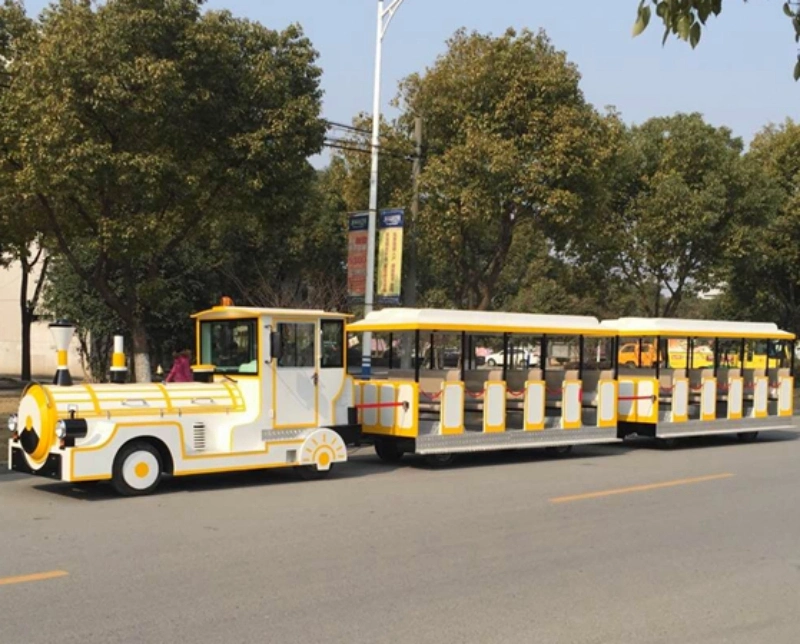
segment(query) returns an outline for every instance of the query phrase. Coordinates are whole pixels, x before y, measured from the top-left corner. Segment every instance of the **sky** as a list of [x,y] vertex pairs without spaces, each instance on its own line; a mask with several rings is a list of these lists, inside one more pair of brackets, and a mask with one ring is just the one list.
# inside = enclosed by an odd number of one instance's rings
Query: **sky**
[[[747,144],[764,125],[795,117],[800,86],[791,76],[798,51],[790,21],[783,14],[780,0],[726,1],[721,16],[710,21],[696,50],[673,38],[662,47],[660,23],[653,22],[641,37],[630,36],[639,0],[404,0],[384,38],[382,74],[382,111],[389,119],[396,114],[388,104],[397,92],[398,82],[412,72],[423,72],[446,49],[446,40],[459,28],[500,35],[509,27],[546,31],[557,48],[566,51],[569,59],[579,67],[585,98],[600,109],[613,105],[628,123],[640,123],[651,117],[697,111],[716,126],[726,125]],[[373,85],[377,0],[208,0],[210,9],[226,9],[277,30],[299,22],[319,53],[324,93],[323,117],[331,121],[348,123],[359,112],[371,112]],[[28,12],[37,13],[46,3],[41,0],[27,0]]]

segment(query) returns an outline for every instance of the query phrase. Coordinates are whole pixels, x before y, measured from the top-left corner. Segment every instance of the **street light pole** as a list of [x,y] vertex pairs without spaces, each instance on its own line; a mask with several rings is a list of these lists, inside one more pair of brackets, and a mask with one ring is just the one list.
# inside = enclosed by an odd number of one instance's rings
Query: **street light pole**
[[[364,307],[365,316],[373,310],[374,291],[376,242],[376,231],[378,192],[379,145],[380,127],[380,96],[382,45],[383,38],[393,17],[403,0],[391,0],[385,8],[383,0],[378,0],[373,104],[373,121],[371,147],[371,168],[369,194],[367,262]],[[365,332],[363,336],[362,357],[362,377],[368,379],[371,375],[371,348],[372,341],[371,332]]]

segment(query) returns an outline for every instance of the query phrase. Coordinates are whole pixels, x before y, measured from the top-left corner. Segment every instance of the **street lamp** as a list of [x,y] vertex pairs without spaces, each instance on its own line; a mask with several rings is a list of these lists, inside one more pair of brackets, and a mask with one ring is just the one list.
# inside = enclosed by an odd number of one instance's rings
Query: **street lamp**
[[[369,200],[368,229],[367,263],[364,308],[365,316],[372,311],[374,294],[375,251],[378,189],[380,106],[381,61],[382,57],[382,41],[391,21],[403,0],[391,0],[385,8],[383,0],[379,0],[377,15],[376,48],[374,79],[373,112],[373,122],[371,148],[371,166]],[[371,332],[365,332],[363,336],[362,359],[362,377],[369,378],[371,374]]]

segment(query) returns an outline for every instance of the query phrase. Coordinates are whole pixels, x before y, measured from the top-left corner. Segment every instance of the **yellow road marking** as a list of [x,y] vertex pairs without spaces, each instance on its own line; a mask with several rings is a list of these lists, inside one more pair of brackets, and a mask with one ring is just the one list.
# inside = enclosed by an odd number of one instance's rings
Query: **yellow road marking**
[[69,573],[65,571],[53,571],[33,574],[20,576],[0,578],[0,586],[7,585],[46,580],[67,576]]
[[549,499],[551,503],[561,503],[605,497],[615,495],[646,491],[664,488],[698,483],[729,478],[734,476],[733,472],[717,474],[669,481],[607,490],[575,495],[557,497]]

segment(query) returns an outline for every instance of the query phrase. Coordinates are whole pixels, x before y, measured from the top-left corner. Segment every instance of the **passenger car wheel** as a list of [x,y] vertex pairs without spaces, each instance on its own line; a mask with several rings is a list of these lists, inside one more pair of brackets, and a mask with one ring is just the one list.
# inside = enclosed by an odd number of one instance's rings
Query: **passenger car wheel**
[[375,441],[374,448],[376,453],[381,460],[388,463],[394,463],[399,462],[402,458],[404,453],[393,440],[377,439]]

